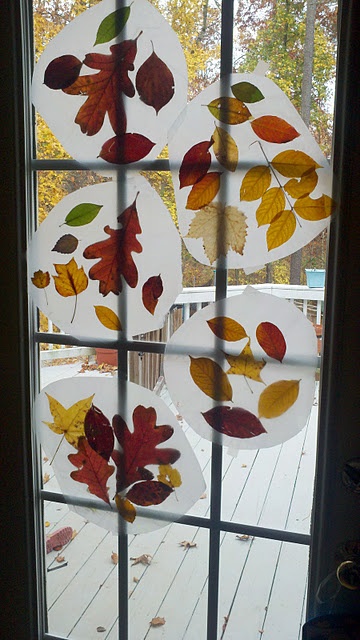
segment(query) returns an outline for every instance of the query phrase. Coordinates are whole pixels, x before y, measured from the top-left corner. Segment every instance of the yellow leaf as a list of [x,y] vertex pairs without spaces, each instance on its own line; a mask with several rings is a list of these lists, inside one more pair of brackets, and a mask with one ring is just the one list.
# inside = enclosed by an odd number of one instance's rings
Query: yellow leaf
[[270,385],[260,394],[258,406],[259,418],[274,418],[278,417],[287,411],[296,401],[298,399],[300,380],[281,380]]
[[284,210],[285,206],[285,197],[283,191],[280,187],[275,187],[266,191],[262,198],[261,204],[259,206],[256,212],[256,217],[259,227],[266,224],[270,224],[277,214]]
[[202,179],[195,183],[190,192],[187,200],[186,209],[196,210],[208,205],[215,197],[219,190],[220,186],[220,179],[221,173],[217,172],[209,172]]
[[222,122],[228,124],[240,124],[247,121],[251,118],[251,114],[245,103],[233,97],[221,97],[215,99],[209,103],[208,108],[215,117]]
[[286,150],[276,155],[271,162],[274,169],[284,176],[291,178],[301,177],[306,173],[314,171],[321,166],[304,152],[297,150]]
[[256,360],[253,355],[250,345],[250,338],[241,353],[237,356],[224,354],[231,368],[226,372],[229,374],[243,375],[248,378],[258,382],[263,382],[260,374],[266,363],[264,359]]
[[49,272],[44,272],[41,270],[39,270],[35,272],[31,280],[34,285],[35,286],[40,289],[42,288],[46,288],[50,283],[50,276]]
[[317,185],[318,181],[318,176],[315,170],[305,174],[300,180],[294,178],[288,181],[284,186],[285,191],[294,199],[302,198],[310,194],[314,190]]
[[232,389],[227,376],[219,364],[212,360],[204,357],[194,358],[190,356],[190,374],[195,384],[208,396],[217,401],[227,401],[232,400]]
[[231,206],[223,207],[219,202],[205,207],[200,211],[197,212],[190,226],[187,237],[192,238],[202,238],[205,253],[211,265],[220,255],[226,256],[229,249],[233,249],[238,254],[242,255],[244,249],[247,231],[246,216],[238,208]]
[[79,438],[85,435],[84,426],[85,417],[92,404],[92,401],[95,394],[89,397],[79,401],[74,404],[67,409],[59,402],[48,394],[46,393],[49,403],[49,408],[54,421],[53,423],[43,421],[51,430],[58,434],[63,434],[69,443],[76,448],[78,448],[78,442]]
[[330,216],[334,210],[336,205],[335,200],[324,194],[317,199],[312,199],[309,197],[300,198],[295,202],[294,207],[297,214],[303,219],[310,221],[316,221],[324,219]]
[[124,520],[130,523],[134,522],[136,515],[136,510],[133,504],[126,498],[124,498],[117,493],[115,497],[115,502],[120,515],[121,515]]
[[262,197],[269,187],[271,182],[271,172],[268,166],[259,165],[261,166],[256,166],[250,169],[245,175],[242,182],[240,192],[240,200],[247,201],[251,201],[256,200]]
[[207,321],[208,326],[216,336],[220,339],[232,342],[240,340],[248,336],[247,335],[245,329],[236,321],[231,318],[223,316],[218,316],[220,317],[215,317]]
[[285,210],[278,214],[272,221],[267,231],[267,245],[269,251],[280,246],[289,240],[295,231],[296,227],[296,219],[293,212],[290,210]]
[[47,528],[49,527],[51,523],[49,521],[45,521],[44,526],[45,524],[46,529]]
[[159,465],[159,474],[157,477],[158,481],[168,485],[173,488],[181,487],[182,482],[181,475],[177,469],[173,468],[171,464],[165,465]]
[[116,331],[121,331],[122,329],[121,323],[116,313],[109,308],[104,306],[98,305],[94,306],[95,312],[97,317],[102,324],[107,328]]
[[238,148],[236,142],[226,130],[220,127],[216,127],[212,137],[214,142],[213,149],[218,162],[228,170],[234,172],[238,163]]
[[58,275],[53,277],[56,289],[59,294],[64,297],[68,297],[77,295],[85,290],[88,285],[88,278],[85,273],[83,267],[78,267],[74,257],[66,264],[53,264],[56,270]]

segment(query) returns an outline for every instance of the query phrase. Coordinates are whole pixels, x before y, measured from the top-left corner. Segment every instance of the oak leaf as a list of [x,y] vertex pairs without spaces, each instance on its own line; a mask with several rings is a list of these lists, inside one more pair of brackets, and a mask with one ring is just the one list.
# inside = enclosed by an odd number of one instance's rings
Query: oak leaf
[[108,461],[113,450],[114,446],[114,434],[108,419],[101,410],[92,404],[85,417],[84,426],[85,435],[90,446],[103,458]]
[[237,208],[233,206],[223,206],[219,203],[206,206],[196,213],[194,218],[190,225],[187,237],[192,238],[202,238],[205,253],[211,265],[222,255],[226,256],[230,248],[239,254],[243,255],[247,232],[246,216]]
[[227,401],[232,400],[232,396],[233,394],[231,386],[226,374],[218,363],[208,358],[203,357],[195,358],[190,356],[190,374],[195,384],[207,395],[215,401]]
[[220,176],[223,175],[219,172],[210,172],[194,184],[189,194],[186,205],[187,209],[195,210],[203,208],[213,200],[217,194],[220,188]]
[[155,143],[146,137],[138,133],[123,133],[125,134],[118,135],[106,141],[103,145],[99,154],[99,157],[110,163],[117,164],[128,164],[136,162],[142,159],[149,154],[155,144]]
[[148,279],[144,284],[142,288],[142,299],[144,307],[153,315],[155,311],[158,301],[161,296],[163,292],[163,283],[160,274],[157,276],[153,276]]
[[219,316],[211,319],[206,322],[211,330],[219,339],[224,340],[231,342],[238,341],[248,336],[247,335],[245,329],[238,322],[231,318],[224,316]]
[[288,410],[297,400],[299,392],[300,380],[282,380],[271,384],[262,392],[259,398],[258,407],[259,418],[275,418],[280,416]]
[[300,135],[293,126],[277,116],[267,116],[262,116],[254,120],[250,124],[255,134],[261,139],[267,142],[282,144],[293,140]]
[[181,475],[177,469],[173,468],[171,464],[165,465],[159,465],[159,473],[157,477],[158,481],[162,483],[166,484],[172,488],[177,488],[181,486],[182,482]]
[[240,192],[240,199],[246,201],[251,201],[256,200],[262,197],[269,187],[271,183],[271,173],[270,168],[266,165],[258,165],[251,168],[245,175],[242,181]]
[[210,141],[203,141],[192,146],[185,154],[182,161],[179,172],[179,176],[180,188],[187,186],[193,185],[204,177],[210,167],[211,161],[211,156],[209,150],[213,143],[213,139],[211,137]]
[[320,165],[304,152],[299,150],[286,150],[278,154],[272,159],[271,164],[275,170],[285,177],[292,178],[300,178],[308,173],[315,171]]
[[316,171],[310,171],[302,176],[300,180],[293,178],[286,183],[283,188],[292,198],[296,199],[301,198],[310,194],[314,190],[317,185],[318,181],[318,176]]
[[251,118],[251,114],[245,103],[233,97],[221,97],[213,100],[207,106],[212,115],[220,121],[226,124],[240,124],[247,121]]
[[280,246],[289,240],[295,232],[296,226],[296,219],[294,213],[290,210],[284,210],[276,215],[271,222],[266,234],[267,246],[269,251]]
[[268,356],[282,362],[286,352],[286,342],[282,332],[276,325],[270,322],[261,322],[256,329],[256,337],[260,345]]
[[82,436],[78,443],[78,452],[75,454],[69,454],[68,458],[71,463],[79,469],[70,473],[71,478],[76,481],[87,484],[89,492],[110,504],[108,487],[106,485],[109,478],[114,472],[115,468],[111,465],[91,447],[86,438]]
[[283,191],[280,187],[274,187],[267,190],[263,196],[260,204],[256,212],[256,216],[257,222],[259,227],[266,224],[270,224],[277,214],[283,211],[285,207],[285,197]]
[[69,444],[77,448],[79,439],[85,435],[85,417],[92,404],[94,394],[87,398],[80,400],[72,405],[67,410],[58,400],[46,393],[48,399],[50,411],[54,421],[53,423],[43,421],[51,430],[60,435],[64,435]]
[[230,366],[227,372],[229,374],[243,375],[247,378],[263,383],[261,376],[261,372],[266,363],[264,359],[256,360],[253,355],[250,345],[250,338],[241,353],[237,355],[224,354]]
[[218,432],[228,436],[244,439],[255,437],[266,432],[259,419],[249,411],[239,407],[216,406],[206,412],[202,413],[203,417],[210,426]]
[[157,55],[153,49],[152,53],[140,67],[136,76],[136,87],[140,98],[145,104],[154,108],[157,114],[165,105],[169,103],[173,96],[175,91],[174,87],[175,81],[172,73],[168,67]]
[[226,130],[217,126],[212,136],[214,142],[213,149],[215,155],[219,163],[228,170],[234,172],[236,169],[238,162],[238,148],[236,142]]
[[50,276],[49,272],[44,272],[41,270],[37,270],[39,271],[34,272],[33,276],[31,280],[34,285],[35,286],[40,289],[46,288],[50,283]]
[[115,312],[111,309],[107,307],[100,305],[95,305],[94,307],[96,315],[101,324],[107,328],[111,330],[118,331],[122,331],[122,326],[119,318]]
[[336,204],[332,198],[324,194],[322,196],[316,199],[311,199],[309,196],[298,199],[293,206],[297,214],[303,219],[310,221],[316,221],[324,219],[330,216],[334,211]]

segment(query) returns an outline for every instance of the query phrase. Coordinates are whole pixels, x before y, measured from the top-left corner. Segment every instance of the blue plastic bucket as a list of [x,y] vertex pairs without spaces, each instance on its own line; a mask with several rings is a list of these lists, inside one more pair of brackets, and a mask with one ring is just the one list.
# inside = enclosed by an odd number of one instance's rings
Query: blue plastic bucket
[[323,288],[325,285],[325,277],[326,269],[305,269],[306,276],[307,282],[307,286],[310,288]]

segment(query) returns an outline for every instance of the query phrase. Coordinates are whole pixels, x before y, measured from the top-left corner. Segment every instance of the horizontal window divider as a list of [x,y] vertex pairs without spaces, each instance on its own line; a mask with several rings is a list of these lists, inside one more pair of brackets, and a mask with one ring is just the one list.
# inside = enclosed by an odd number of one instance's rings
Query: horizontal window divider
[[[96,161],[91,161],[84,163],[71,159],[33,159],[31,162],[31,169],[35,171],[78,171],[111,172],[115,173],[118,172],[120,177],[127,173],[138,173],[142,171],[153,171],[166,172],[171,171],[169,159],[161,159],[139,161],[134,165],[124,165],[104,164]],[[244,169],[251,169],[254,165],[253,161],[240,160],[237,166],[237,170]],[[221,165],[217,162],[213,162],[212,167],[215,169],[222,169]],[[173,170],[175,163],[172,163]],[[180,168],[180,161],[178,167]]]

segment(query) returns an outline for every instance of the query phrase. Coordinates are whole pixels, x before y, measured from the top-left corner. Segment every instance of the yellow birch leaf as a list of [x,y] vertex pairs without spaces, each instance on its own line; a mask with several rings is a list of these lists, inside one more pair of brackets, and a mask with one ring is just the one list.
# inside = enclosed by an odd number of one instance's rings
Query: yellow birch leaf
[[281,380],[269,385],[261,394],[259,398],[258,408],[259,418],[274,418],[278,417],[287,411],[297,400],[299,392],[300,380]]
[[296,199],[301,198],[310,194],[314,190],[317,185],[318,181],[318,176],[316,171],[311,171],[305,174],[300,180],[294,178],[289,180],[284,186],[285,191],[293,198]]
[[85,436],[84,424],[85,416],[91,407],[94,394],[87,398],[78,401],[67,409],[53,397],[46,393],[49,403],[49,408],[54,421],[54,423],[44,422],[51,430],[58,434],[63,434],[68,442],[77,449],[79,438]]
[[231,206],[223,207],[219,202],[205,207],[196,213],[188,232],[187,237],[192,238],[202,238],[205,253],[211,264],[222,255],[226,256],[229,249],[233,249],[238,254],[242,255],[244,249],[247,232],[246,216],[238,208]]
[[312,199],[309,197],[300,198],[294,203],[294,208],[297,214],[303,219],[310,221],[316,221],[324,219],[330,216],[334,211],[336,204],[332,198],[324,194],[317,199]]
[[308,172],[314,171],[321,166],[307,154],[302,151],[296,150],[286,150],[276,155],[271,162],[271,164],[275,170],[285,177],[292,178],[301,177]]
[[216,126],[214,133],[211,135],[214,142],[213,149],[218,162],[228,170],[234,172],[238,163],[238,148],[236,142],[228,132],[221,127]]
[[217,362],[205,357],[196,358],[190,357],[190,374],[194,382],[203,392],[214,400],[219,401],[228,401],[232,400],[232,388],[226,374]]
[[219,339],[224,340],[231,342],[237,341],[247,337],[245,329],[236,321],[231,318],[223,316],[218,316],[220,317],[215,317],[207,321],[209,327],[212,331]]
[[290,239],[295,231],[296,227],[296,219],[293,212],[290,210],[285,210],[278,214],[272,221],[267,231],[267,246],[269,251],[282,245]]
[[177,488],[181,486],[182,482],[181,475],[177,469],[173,468],[171,464],[165,465],[159,465],[159,474],[157,477],[158,481],[168,485],[173,488]]
[[35,286],[40,289],[45,288],[50,284],[50,276],[49,272],[44,272],[41,270],[39,270],[35,272],[31,280],[34,285]]
[[133,504],[128,499],[123,497],[118,494],[116,494],[115,498],[115,502],[119,513],[124,520],[130,523],[134,522],[136,515],[136,510]]
[[56,289],[59,294],[64,297],[76,296],[87,288],[88,284],[88,278],[85,273],[83,267],[78,267],[74,258],[72,258],[68,264],[53,264],[56,270],[58,275],[53,277]]
[[250,112],[246,105],[241,101],[235,98],[229,97],[221,97],[215,99],[209,103],[208,108],[212,115],[222,122],[228,124],[240,124],[247,121],[252,117]]
[[95,312],[97,317],[103,326],[109,329],[116,331],[121,331],[122,329],[121,323],[116,313],[109,308],[104,306],[98,305],[94,306]]
[[269,166],[260,165],[251,168],[245,175],[242,181],[240,192],[240,200],[247,201],[251,201],[256,200],[262,197],[269,187],[271,182],[271,172]]
[[217,172],[208,172],[202,179],[195,183],[190,192],[187,201],[186,208],[188,209],[195,210],[200,209],[210,203],[214,199],[218,192],[220,187],[220,179],[221,173]]
[[283,191],[280,187],[273,187],[265,192],[263,196],[260,204],[256,212],[256,217],[259,227],[266,224],[270,224],[277,214],[283,211],[285,207],[285,197]]
[[230,367],[227,373],[230,374],[243,375],[246,377],[255,381],[263,383],[261,376],[261,372],[266,363],[264,359],[256,360],[253,355],[250,345],[250,338],[241,353],[237,356],[225,354],[227,360]]

